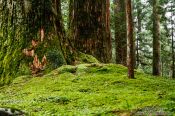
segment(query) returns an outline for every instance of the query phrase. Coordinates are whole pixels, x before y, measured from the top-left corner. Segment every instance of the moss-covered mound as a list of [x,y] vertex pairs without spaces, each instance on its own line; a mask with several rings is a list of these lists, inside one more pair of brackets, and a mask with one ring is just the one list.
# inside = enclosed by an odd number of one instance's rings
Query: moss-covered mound
[[91,55],[86,54],[81,52],[79,52],[78,55],[78,59],[79,63],[99,63],[99,62],[96,58]]
[[54,115],[67,116],[76,115],[74,116],[105,115],[147,115],[151,114],[154,115],[158,114],[167,115],[171,115],[175,114],[175,81],[158,77],[154,77],[144,74],[140,72],[136,71],[136,79],[131,79],[133,80],[127,78],[127,69],[121,65],[109,64],[81,64],[76,66],[63,66],[42,77],[36,77],[24,76],[16,78],[11,85],[2,87],[0,89],[0,107],[10,107],[19,109],[26,112],[30,115],[43,116],[49,116]]

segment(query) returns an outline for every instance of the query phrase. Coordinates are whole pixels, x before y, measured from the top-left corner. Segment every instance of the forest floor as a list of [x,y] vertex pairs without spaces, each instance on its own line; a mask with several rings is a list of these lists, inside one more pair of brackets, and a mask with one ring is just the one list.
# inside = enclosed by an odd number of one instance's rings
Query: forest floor
[[175,114],[175,81],[159,77],[155,77],[145,74],[140,71],[136,71],[135,79],[127,79],[127,68],[123,66],[119,65],[111,64],[82,64],[75,66],[63,66],[42,77],[21,76],[15,79],[11,85],[0,87],[0,107],[11,107],[23,110],[33,116],[52,116],[56,115],[65,116],[87,116],[91,115],[96,116],[108,116],[117,115],[121,116],[140,115],[155,115],[159,114],[164,115],[171,115]]

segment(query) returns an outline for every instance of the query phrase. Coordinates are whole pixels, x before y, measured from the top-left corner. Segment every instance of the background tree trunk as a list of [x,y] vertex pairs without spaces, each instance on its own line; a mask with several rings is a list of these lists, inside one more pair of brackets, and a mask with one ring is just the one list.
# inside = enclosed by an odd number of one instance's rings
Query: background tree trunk
[[161,74],[160,58],[160,20],[158,12],[158,0],[154,0],[152,1],[153,5],[153,75],[160,76]]
[[172,43],[171,48],[172,46],[172,77],[174,80],[175,76],[175,71],[174,73],[175,69],[174,71],[175,67],[175,61],[174,57],[175,59],[174,54],[174,29],[173,16],[173,4],[171,4],[171,27],[172,25],[171,30],[171,38],[172,42],[170,43]]
[[76,59],[76,53],[75,49],[73,49],[72,45],[69,39],[66,34],[63,23],[62,19],[61,8],[61,0],[54,0],[52,1],[54,5],[53,8],[54,8],[53,10],[55,22],[54,21],[55,25],[56,31],[58,38],[59,40],[60,38],[60,46],[63,53],[63,55],[65,59],[67,64],[74,64],[74,63]]
[[142,39],[141,33],[142,31],[142,19],[141,14],[142,16],[141,2],[140,0],[135,1],[137,2],[137,7],[136,5],[137,13],[137,34],[136,49],[136,68],[138,68],[140,60],[139,57],[139,43]]
[[110,4],[109,0],[72,0],[69,2],[74,2],[72,3],[72,11],[69,12],[73,13],[69,15],[71,16],[70,23],[71,35],[74,45],[74,46],[78,51],[93,55],[94,56],[100,61],[106,63],[111,62],[112,53],[111,46],[111,40],[110,23],[110,19],[109,21],[110,16],[110,12],[109,8]]
[[126,60],[127,62],[127,39],[126,34],[127,36],[126,32],[127,34],[126,27],[126,18],[125,1],[123,0],[114,0],[115,8],[114,12],[115,14],[114,13],[115,19],[115,35],[116,51],[116,63],[125,65],[125,66],[127,65]]
[[128,70],[128,77],[132,79],[133,77],[134,79],[134,46],[133,31],[133,26],[132,13],[131,0],[126,0],[126,13],[127,29],[127,40],[128,46],[127,44],[128,48],[127,50],[128,56],[127,60]]

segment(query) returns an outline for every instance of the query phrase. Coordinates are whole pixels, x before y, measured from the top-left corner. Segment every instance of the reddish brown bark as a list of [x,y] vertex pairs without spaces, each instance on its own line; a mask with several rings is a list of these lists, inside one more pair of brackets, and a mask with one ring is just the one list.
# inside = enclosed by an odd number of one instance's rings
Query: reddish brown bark
[[71,36],[74,44],[74,46],[77,50],[85,53],[90,54],[97,58],[100,61],[106,63],[111,61],[112,52],[111,49],[111,42],[110,23],[110,14],[109,7],[110,3],[109,0],[72,0],[73,3],[71,5],[70,23]]
[[134,78],[134,46],[133,31],[133,26],[132,13],[131,0],[126,0],[126,11],[127,27],[127,35],[128,47],[127,51],[128,49],[128,56],[127,60],[128,70],[128,78],[132,78],[130,79]]

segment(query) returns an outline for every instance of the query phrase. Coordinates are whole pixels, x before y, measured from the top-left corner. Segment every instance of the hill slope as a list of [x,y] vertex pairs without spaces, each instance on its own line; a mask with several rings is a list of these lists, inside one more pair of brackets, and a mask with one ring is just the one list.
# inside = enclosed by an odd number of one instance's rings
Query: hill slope
[[122,115],[151,114],[160,113],[168,115],[172,115],[175,114],[175,81],[173,80],[166,79],[154,77],[144,74],[140,72],[136,71],[136,79],[127,79],[127,69],[121,65],[109,64],[104,65],[102,64],[83,64],[76,66],[63,66],[42,77],[35,77],[25,76],[16,78],[11,85],[2,87],[0,89],[0,107],[12,107],[16,108],[21,109],[29,113],[29,115],[43,116],[58,115],[73,115],[77,116],[88,115]]

